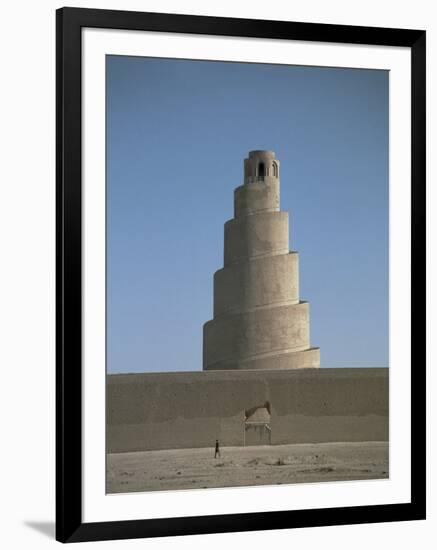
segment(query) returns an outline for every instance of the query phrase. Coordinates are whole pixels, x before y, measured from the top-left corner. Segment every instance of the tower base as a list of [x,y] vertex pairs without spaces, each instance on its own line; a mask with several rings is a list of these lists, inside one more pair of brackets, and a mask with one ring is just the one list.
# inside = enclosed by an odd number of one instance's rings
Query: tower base
[[204,366],[204,370],[212,371],[215,370],[280,370],[295,369],[320,368],[320,348],[309,348],[308,350],[287,353],[279,352],[275,352],[256,357],[237,360],[220,361],[210,366]]

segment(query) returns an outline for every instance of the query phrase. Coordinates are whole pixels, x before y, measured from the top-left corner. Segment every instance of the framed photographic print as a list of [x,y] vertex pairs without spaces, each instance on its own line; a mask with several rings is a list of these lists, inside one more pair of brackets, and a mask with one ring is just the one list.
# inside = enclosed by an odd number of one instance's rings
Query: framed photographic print
[[57,11],[57,540],[67,542],[425,519],[425,31],[102,10],[64,8]]

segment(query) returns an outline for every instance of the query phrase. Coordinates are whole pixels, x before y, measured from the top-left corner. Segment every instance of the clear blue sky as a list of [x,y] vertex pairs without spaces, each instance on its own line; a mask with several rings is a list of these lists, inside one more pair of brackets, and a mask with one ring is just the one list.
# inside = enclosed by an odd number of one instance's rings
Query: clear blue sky
[[281,163],[281,209],[290,213],[290,248],[300,252],[300,298],[310,302],[312,345],[321,347],[321,367],[388,367],[388,73],[384,71],[157,59],[115,56],[107,57],[107,372],[190,371],[202,369],[202,324],[212,317],[213,273],[223,265],[223,222],[233,217],[233,189],[242,183],[243,161],[250,149],[273,149]]

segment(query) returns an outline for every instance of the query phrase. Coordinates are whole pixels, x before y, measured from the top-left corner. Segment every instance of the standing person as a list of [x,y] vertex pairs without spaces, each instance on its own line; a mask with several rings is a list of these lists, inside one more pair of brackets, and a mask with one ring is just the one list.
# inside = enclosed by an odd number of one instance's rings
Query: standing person
[[217,454],[220,458],[221,456],[220,450],[219,443],[218,439],[216,439],[215,446],[215,451],[214,458],[217,458]]

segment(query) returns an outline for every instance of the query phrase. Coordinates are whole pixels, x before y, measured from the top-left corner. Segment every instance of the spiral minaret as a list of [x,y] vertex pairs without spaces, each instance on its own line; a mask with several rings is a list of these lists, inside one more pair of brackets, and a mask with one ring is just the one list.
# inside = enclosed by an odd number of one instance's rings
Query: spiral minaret
[[289,230],[288,213],[280,211],[279,198],[280,191],[279,176],[280,165],[273,151],[250,151],[244,162],[244,184],[234,190],[234,218],[224,224],[224,267],[214,274],[214,308],[213,319],[204,324],[203,331],[203,370],[244,369],[274,370],[279,369],[316,368],[320,366],[320,349],[310,347],[309,320],[309,304],[299,299],[299,274],[298,253],[289,249]]

